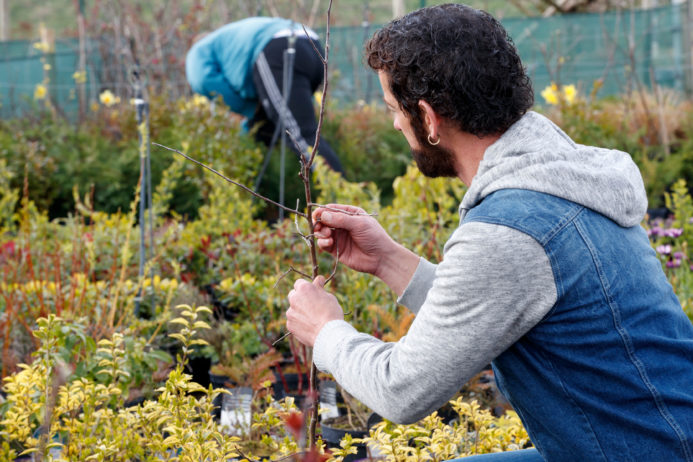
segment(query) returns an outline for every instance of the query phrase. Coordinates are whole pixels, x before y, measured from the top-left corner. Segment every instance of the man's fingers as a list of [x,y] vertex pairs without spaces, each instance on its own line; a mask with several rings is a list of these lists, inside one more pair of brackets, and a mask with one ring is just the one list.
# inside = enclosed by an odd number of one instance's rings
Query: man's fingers
[[314,221],[322,223],[334,227],[330,222],[335,223],[332,220],[343,218],[348,218],[358,214],[363,214],[367,213],[362,208],[350,205],[334,204],[329,204],[315,210],[313,213],[313,217]]
[[317,286],[318,287],[323,288],[326,280],[321,274],[314,279],[313,284]]
[[328,238],[326,239],[318,239],[317,242],[318,247],[323,251],[325,251],[334,255],[334,251],[333,246],[334,242],[332,238]]

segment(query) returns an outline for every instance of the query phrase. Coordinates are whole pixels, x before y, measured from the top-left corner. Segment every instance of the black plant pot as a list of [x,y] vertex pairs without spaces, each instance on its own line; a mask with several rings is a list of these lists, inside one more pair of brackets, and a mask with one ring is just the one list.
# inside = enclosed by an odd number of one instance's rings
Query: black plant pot
[[[208,374],[209,378],[209,383],[216,389],[222,388],[223,389],[231,389],[237,386],[236,382],[230,378],[224,375],[220,375],[209,372]],[[213,415],[218,422],[221,415],[221,408],[224,394],[220,393],[213,399],[214,411]]]
[[223,319],[233,321],[240,313],[239,307],[233,307],[228,305],[218,296],[215,288],[219,281],[216,281],[209,284],[205,284],[202,288],[205,293],[209,296],[211,303],[215,309],[216,315]]
[[[365,438],[370,432],[362,430],[349,430],[333,427],[328,424],[320,423],[322,439],[328,448],[340,448],[340,442],[348,433],[354,438]],[[368,458],[367,445],[360,443],[354,445],[357,449],[357,454],[350,454],[343,459],[346,462],[350,462]]]
[[[286,373],[280,374],[275,368],[274,373],[275,379],[273,383],[273,395],[276,400],[280,400],[286,397],[293,397],[297,407],[301,408],[310,386],[309,377],[307,373],[297,374],[299,373]],[[299,381],[301,386],[299,392]]]
[[147,398],[143,396],[138,397],[124,402],[123,407],[127,408],[131,407],[135,407],[145,402]]
[[210,383],[209,371],[211,364],[211,358],[202,356],[189,358],[186,372],[192,374],[192,380],[206,389]]
[[229,377],[224,375],[220,375],[209,372],[209,383],[215,388],[232,388],[238,385]]
[[[320,424],[322,438],[328,448],[339,448],[341,440],[348,434],[355,438],[363,438],[369,436],[369,431],[374,425],[383,420],[381,416],[373,412],[369,417],[367,423],[368,430],[356,430],[336,428],[330,425],[330,418]],[[369,457],[367,447],[364,443],[353,444],[357,449],[357,453],[346,456],[343,461],[350,462],[365,459]]]

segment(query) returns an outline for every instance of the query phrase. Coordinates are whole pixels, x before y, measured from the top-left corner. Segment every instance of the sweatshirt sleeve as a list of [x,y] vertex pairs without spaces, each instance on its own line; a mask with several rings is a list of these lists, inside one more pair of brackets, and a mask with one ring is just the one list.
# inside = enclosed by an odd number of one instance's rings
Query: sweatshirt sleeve
[[433,283],[435,276],[436,265],[432,264],[422,257],[421,257],[415,273],[404,291],[396,302],[403,305],[414,313],[418,313],[425,300],[427,294]]
[[[417,275],[429,274],[431,268],[421,263],[403,296],[416,310],[417,298],[423,297],[418,313],[406,336],[396,342],[387,343],[357,331],[345,321],[333,321],[325,325],[317,337],[314,349],[314,361],[320,370],[331,373],[346,390],[377,413],[394,422],[409,423],[419,420],[442,406],[475,374],[542,320],[556,302],[556,288],[551,265],[543,248],[531,237],[517,230],[500,225],[472,222],[459,227],[447,243],[443,261],[435,267],[435,277],[426,276],[421,279],[431,282],[414,285]],[[425,294],[413,294],[418,286]]]

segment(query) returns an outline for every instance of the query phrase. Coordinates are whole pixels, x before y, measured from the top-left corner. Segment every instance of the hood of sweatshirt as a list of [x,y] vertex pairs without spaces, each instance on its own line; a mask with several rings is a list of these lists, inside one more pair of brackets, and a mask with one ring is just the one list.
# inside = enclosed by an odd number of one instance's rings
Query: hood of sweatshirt
[[641,174],[629,154],[621,151],[577,144],[555,124],[545,117],[535,112],[528,112],[505,132],[495,143],[488,147],[468,190],[460,205],[460,219],[486,196],[500,189],[526,189],[549,194],[575,202],[604,215],[626,228],[641,223],[647,209],[647,198]]

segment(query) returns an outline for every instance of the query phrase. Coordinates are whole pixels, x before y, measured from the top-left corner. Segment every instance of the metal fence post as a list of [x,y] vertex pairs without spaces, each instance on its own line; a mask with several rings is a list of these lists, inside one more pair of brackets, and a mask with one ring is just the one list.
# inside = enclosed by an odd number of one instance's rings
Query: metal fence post
[[693,20],[693,0],[686,0],[685,5],[683,8],[683,16],[681,20],[682,46],[684,82],[684,90],[687,97],[693,95],[693,38],[691,31],[691,24]]
[[[147,223],[145,219],[145,210],[149,207],[149,254],[153,255],[154,246],[153,239],[153,218],[151,172],[151,165],[149,135],[149,104],[145,97],[139,69],[136,67],[131,74],[137,125],[139,140],[140,181],[139,224],[140,228],[139,265],[139,273],[140,287],[135,302],[135,315],[139,315],[142,298],[145,265],[147,261],[146,237]],[[151,277],[151,286],[153,295],[153,277]],[[152,306],[154,301],[152,294]]]

